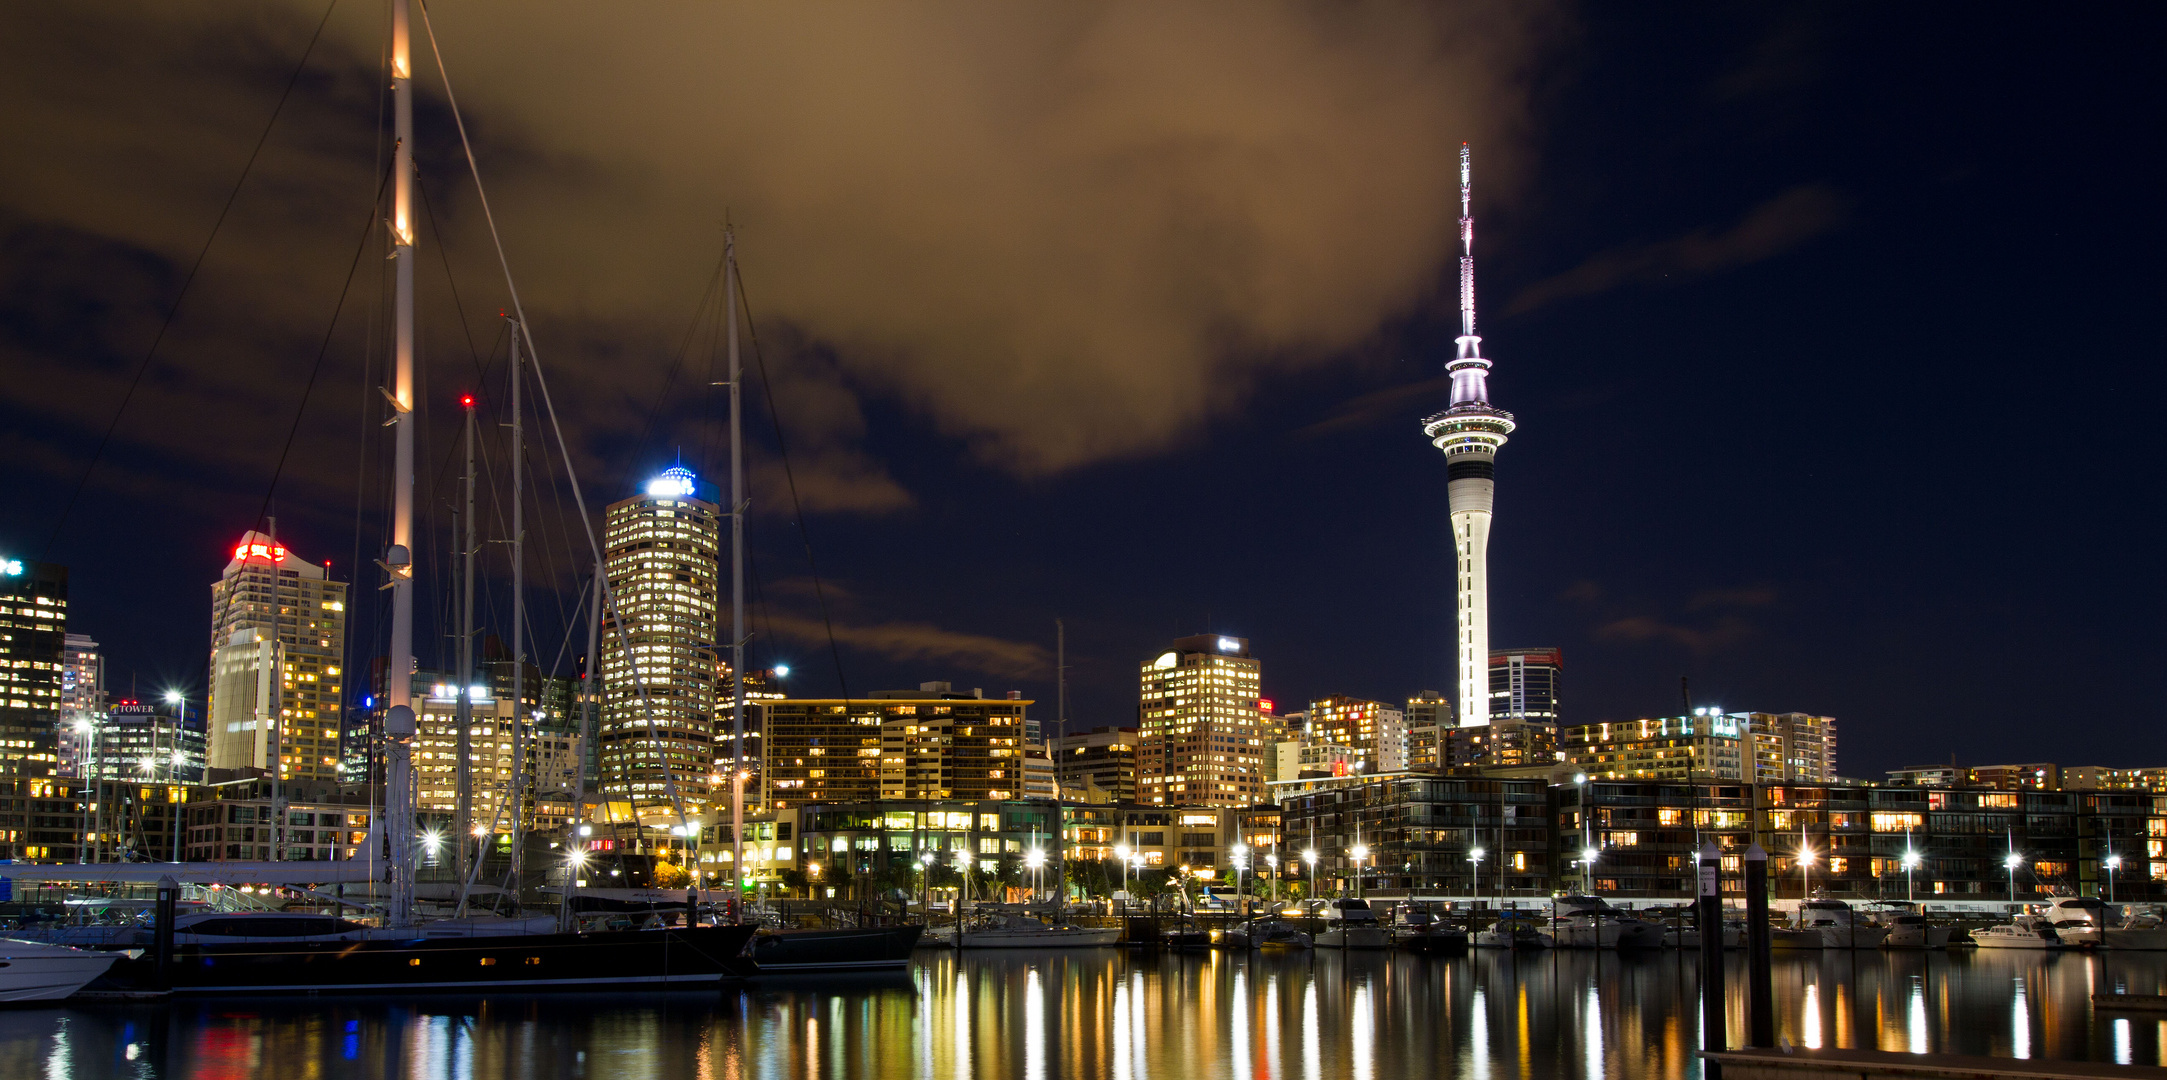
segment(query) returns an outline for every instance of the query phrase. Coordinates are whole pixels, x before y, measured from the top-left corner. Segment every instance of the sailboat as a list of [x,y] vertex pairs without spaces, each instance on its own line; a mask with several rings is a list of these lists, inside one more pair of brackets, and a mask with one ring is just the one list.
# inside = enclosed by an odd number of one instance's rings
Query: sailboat
[[[535,922],[480,919],[424,923],[415,917],[416,844],[413,751],[417,728],[411,681],[401,675],[414,669],[415,262],[418,219],[414,214],[413,95],[409,0],[391,0],[391,66],[395,132],[393,202],[389,221],[396,285],[393,387],[387,389],[394,431],[393,528],[379,565],[392,600],[384,729],[386,789],[381,863],[373,828],[366,858],[343,863],[187,864],[70,867],[69,879],[109,881],[158,873],[160,917],[142,957],[116,963],[106,977],[123,989],[202,993],[354,992],[711,986],[748,970],[740,956],[755,928],[741,925],[668,927],[583,933]],[[243,881],[303,885],[363,881],[385,899],[380,926],[332,916],[272,912],[216,912],[177,917],[179,882],[238,873]],[[571,490],[599,566],[600,550],[576,480]],[[534,346],[522,311],[514,324],[532,359]],[[533,371],[554,420],[538,359]],[[597,574],[598,601],[609,592],[606,576]],[[422,28],[435,46],[424,8]],[[470,886],[480,862],[464,872]]]

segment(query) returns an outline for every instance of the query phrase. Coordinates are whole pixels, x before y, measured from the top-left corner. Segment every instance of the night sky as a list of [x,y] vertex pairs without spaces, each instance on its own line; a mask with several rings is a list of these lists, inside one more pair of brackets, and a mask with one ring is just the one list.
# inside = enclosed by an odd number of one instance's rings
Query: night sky
[[[1282,707],[1333,692],[1391,700],[1452,685],[1444,462],[1418,425],[1447,401],[1441,367],[1453,349],[1457,146],[1475,146],[1478,286],[1492,398],[1521,425],[1498,458],[1491,642],[1564,648],[1568,723],[1675,714],[1684,675],[1698,704],[1837,716],[1846,776],[1937,761],[2167,765],[2161,547],[2163,153],[2163,16],[2157,8],[1846,4],[1763,11],[1725,5],[767,8],[443,4],[437,29],[593,508],[674,461],[722,477],[713,271],[731,218],[766,372],[747,383],[759,660],[790,663],[795,693],[840,689],[805,551],[809,539],[850,692],[944,680],[1051,701],[1055,618],[1067,621],[1073,726],[1134,722],[1136,663],[1190,632],[1247,636]],[[108,647],[115,691],[204,681],[210,584],[273,485],[282,540],[344,577],[382,538],[384,241],[366,231],[387,147],[378,129],[381,5],[338,5],[73,511],[59,520],[320,20],[309,3],[16,6],[1,18],[14,55],[0,73],[11,133],[0,182],[0,554],[69,564],[75,629]],[[437,661],[458,393],[479,388],[492,426],[502,414],[504,286],[420,32],[424,390],[424,665]],[[532,510],[537,654],[558,656],[578,534],[561,484]],[[359,598],[354,660],[381,648],[374,600]],[[804,514],[794,513],[766,394],[772,392]],[[506,609],[502,548],[493,548],[488,609]]]

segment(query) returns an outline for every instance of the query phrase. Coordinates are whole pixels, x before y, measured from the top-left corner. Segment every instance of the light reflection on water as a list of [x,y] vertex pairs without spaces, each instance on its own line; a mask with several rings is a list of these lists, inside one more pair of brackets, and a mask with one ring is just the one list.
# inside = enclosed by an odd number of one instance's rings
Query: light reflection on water
[[[1697,1077],[1697,979],[1693,955],[1493,954],[1439,960],[1385,953],[1134,957],[1106,950],[1066,954],[923,954],[911,973],[883,980],[784,984],[702,994],[393,999],[285,998],[0,1011],[0,1077],[90,1078],[411,1077],[427,1080],[695,1077],[711,1080],[791,1080],[852,1076],[948,1080],[1098,1080],[1357,1080],[1439,1074],[1484,1080],[1558,1075]],[[2093,988],[2152,994],[2167,989],[2167,954],[1869,954],[1778,954],[1775,964],[1778,1037],[1795,1045],[2167,1064],[2167,1020],[2092,1012]],[[1744,1032],[1743,962],[1733,955],[1725,995],[1733,1033]]]

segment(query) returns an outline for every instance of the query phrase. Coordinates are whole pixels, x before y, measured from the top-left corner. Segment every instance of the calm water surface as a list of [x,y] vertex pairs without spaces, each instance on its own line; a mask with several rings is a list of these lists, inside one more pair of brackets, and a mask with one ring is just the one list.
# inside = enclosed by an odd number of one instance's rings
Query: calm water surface
[[[774,1080],[842,1076],[923,1078],[1301,1080],[1439,1075],[1475,1078],[1698,1076],[1699,1013],[1693,955],[1491,954],[1435,959],[1386,953],[1140,957],[1100,950],[1065,954],[922,953],[910,974],[877,981],[785,983],[701,994],[392,999],[280,998],[0,1011],[0,1078],[383,1078],[700,1078]],[[2167,954],[1778,954],[1774,963],[1779,1037],[1795,1045],[2167,1064],[2167,1019],[2092,1011],[2093,991],[2167,992]],[[1733,953],[1728,998],[1734,1031],[1743,1032],[1742,957]]]

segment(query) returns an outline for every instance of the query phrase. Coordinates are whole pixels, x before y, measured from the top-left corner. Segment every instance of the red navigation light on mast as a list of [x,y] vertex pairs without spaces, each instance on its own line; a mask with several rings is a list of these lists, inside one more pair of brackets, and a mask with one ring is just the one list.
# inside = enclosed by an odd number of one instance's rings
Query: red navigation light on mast
[[460,404],[465,408],[473,408],[475,401],[474,397],[470,394],[461,395]]

